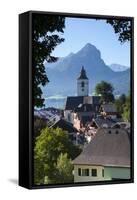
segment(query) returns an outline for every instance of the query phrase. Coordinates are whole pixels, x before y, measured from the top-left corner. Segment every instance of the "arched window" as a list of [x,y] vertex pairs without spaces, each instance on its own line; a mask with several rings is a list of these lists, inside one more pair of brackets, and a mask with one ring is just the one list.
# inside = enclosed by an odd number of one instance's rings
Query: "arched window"
[[81,87],[84,87],[85,85],[85,83],[83,82],[81,82]]

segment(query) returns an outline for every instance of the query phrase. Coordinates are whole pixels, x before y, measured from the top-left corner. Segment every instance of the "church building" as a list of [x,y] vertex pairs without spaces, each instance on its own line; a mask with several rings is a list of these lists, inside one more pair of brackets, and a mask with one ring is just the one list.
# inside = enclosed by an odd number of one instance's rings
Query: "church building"
[[85,123],[89,120],[91,121],[93,117],[95,117],[100,105],[100,96],[89,96],[89,80],[86,74],[86,69],[85,71],[84,66],[82,66],[80,73],[80,74],[77,79],[77,96],[68,96],[66,102],[64,113],[64,119],[70,122],[74,125],[74,121],[76,125],[77,124],[79,124],[75,127],[79,129],[83,123],[83,122]]

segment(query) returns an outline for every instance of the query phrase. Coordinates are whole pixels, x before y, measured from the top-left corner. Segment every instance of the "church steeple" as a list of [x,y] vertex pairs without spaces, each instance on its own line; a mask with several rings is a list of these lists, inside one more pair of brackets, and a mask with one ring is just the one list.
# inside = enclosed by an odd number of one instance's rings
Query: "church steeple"
[[80,74],[78,78],[79,79],[88,79],[86,73],[85,68],[84,70],[84,66],[82,66]]
[[86,74],[86,72],[83,66],[82,66],[79,77],[77,79],[77,95],[80,96],[88,96],[89,90],[89,83],[88,78]]

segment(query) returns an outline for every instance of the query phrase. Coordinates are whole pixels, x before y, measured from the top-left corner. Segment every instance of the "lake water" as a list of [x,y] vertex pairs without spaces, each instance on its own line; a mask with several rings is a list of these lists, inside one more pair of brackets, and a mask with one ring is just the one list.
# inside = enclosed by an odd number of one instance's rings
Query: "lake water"
[[46,108],[49,107],[53,107],[57,108],[64,109],[66,101],[66,97],[62,98],[46,98],[45,100],[45,104]]

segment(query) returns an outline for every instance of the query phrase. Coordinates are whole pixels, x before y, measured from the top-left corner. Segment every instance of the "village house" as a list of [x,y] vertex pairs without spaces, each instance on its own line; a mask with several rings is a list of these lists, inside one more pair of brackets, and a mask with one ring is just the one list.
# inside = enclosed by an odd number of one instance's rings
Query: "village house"
[[92,126],[93,126],[97,128],[109,128],[113,127],[118,128],[123,127],[119,125],[124,123],[122,119],[120,118],[116,118],[114,119],[110,117],[97,116],[97,117],[92,120]]
[[76,108],[74,109],[73,114],[73,126],[79,130],[83,127],[85,127],[86,123],[91,122],[94,117],[95,117],[96,113],[96,112],[93,105],[91,104],[81,104]]
[[52,128],[60,128],[68,132],[70,138],[76,145],[77,143],[77,134],[78,130],[74,127],[73,126],[71,123],[63,119],[60,119],[56,121],[49,127]]
[[125,179],[129,179],[130,177],[130,139],[128,134],[126,130],[121,128],[122,129],[103,128],[99,128],[95,136],[88,145],[84,148],[82,153],[74,160],[73,159],[74,169],[74,182],[100,181],[109,180]]
[[115,104],[111,103],[105,103],[107,104],[102,104],[100,108],[100,114],[105,117],[111,117],[112,119],[116,119],[118,116],[118,114]]

